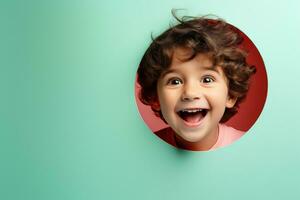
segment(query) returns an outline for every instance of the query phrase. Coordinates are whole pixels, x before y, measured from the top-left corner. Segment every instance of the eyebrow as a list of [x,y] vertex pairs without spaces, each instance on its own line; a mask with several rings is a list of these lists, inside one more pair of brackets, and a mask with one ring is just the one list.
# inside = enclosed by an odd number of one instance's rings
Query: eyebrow
[[161,77],[163,78],[164,77],[168,74],[172,73],[176,73],[178,71],[173,69],[172,69],[168,69],[166,70],[161,73]]
[[[217,66],[213,65],[209,65],[211,66],[203,66],[198,70],[204,70],[213,71],[219,74],[219,71],[216,70]],[[166,76],[168,74],[173,73],[177,73],[177,70],[175,69],[168,69],[164,71],[163,71],[161,75],[162,78]]]
[[214,71],[218,73],[220,73],[216,70],[217,66],[215,65],[212,65],[208,66],[202,66],[203,69],[206,70]]

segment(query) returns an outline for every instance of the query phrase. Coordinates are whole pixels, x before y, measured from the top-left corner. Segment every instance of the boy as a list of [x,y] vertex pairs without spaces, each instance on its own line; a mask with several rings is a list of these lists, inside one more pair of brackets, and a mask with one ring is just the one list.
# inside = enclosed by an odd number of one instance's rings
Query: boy
[[205,18],[190,18],[187,20],[181,20],[176,17],[180,24],[170,28],[153,40],[142,59],[138,69],[138,79],[141,89],[139,98],[144,104],[150,105],[155,114],[167,123],[170,127],[161,130],[156,133],[159,137],[173,146],[188,150],[205,151],[214,149],[228,145],[243,135],[243,132],[227,126],[224,123],[236,113],[240,103],[245,97],[248,90],[249,82],[251,75],[255,73],[255,68],[246,63],[246,53],[239,46],[243,40],[237,29],[221,20],[216,20]]

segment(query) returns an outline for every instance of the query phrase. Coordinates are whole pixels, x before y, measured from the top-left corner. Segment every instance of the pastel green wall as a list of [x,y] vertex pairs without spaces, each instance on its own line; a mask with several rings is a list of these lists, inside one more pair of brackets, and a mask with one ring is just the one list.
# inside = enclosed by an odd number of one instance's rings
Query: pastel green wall
[[[191,0],[95,1],[90,0],[78,1],[15,1],[0,2],[0,57],[0,190],[0,200],[39,200],[160,199],[201,199],[208,200],[299,199],[300,138],[298,124],[300,110],[299,79],[300,68],[299,64],[300,26],[299,1],[294,0],[266,1],[261,0],[245,1]],[[182,14],[192,15],[215,14],[239,28],[250,37],[256,45],[264,59],[268,74],[269,84],[268,98],[263,113],[247,135],[230,147],[211,152],[189,152],[176,150],[154,136],[143,122],[138,112],[134,98],[134,79],[138,63],[150,41],[151,31],[155,36],[170,25],[172,8],[185,8]]]

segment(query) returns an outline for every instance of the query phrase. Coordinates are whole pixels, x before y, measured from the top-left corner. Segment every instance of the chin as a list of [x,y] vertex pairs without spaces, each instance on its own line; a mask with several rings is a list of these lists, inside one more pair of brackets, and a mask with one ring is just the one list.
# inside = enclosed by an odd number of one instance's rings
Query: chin
[[195,142],[199,142],[206,136],[201,134],[196,133],[194,136],[193,133],[184,133],[179,135],[182,139],[183,139],[188,142],[197,143]]

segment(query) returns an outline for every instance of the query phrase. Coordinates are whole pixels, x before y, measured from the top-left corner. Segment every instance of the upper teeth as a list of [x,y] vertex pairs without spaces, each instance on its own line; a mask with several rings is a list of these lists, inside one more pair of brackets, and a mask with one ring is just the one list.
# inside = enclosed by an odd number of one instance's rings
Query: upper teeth
[[192,113],[199,112],[200,111],[201,113],[202,109],[184,109],[182,110],[181,111],[181,112],[185,112]]

